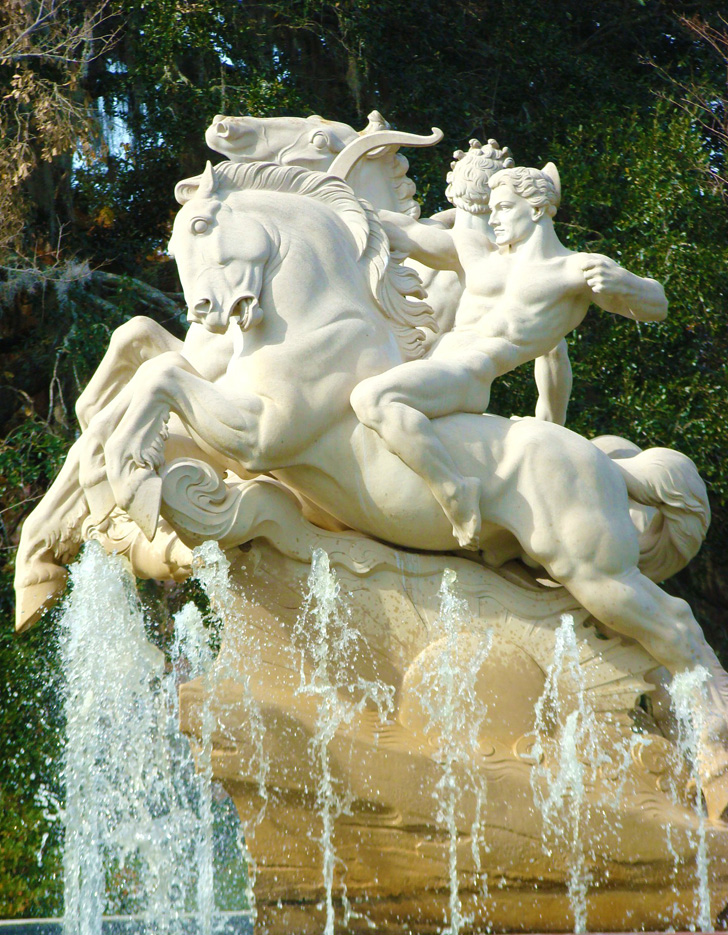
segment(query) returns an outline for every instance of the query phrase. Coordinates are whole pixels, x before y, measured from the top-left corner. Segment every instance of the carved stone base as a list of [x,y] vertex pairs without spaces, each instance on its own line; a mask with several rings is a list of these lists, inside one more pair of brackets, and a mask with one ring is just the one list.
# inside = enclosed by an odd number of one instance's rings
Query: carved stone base
[[[352,913],[345,925],[341,899],[336,900],[337,931],[389,933],[441,933],[448,917],[450,896],[447,886],[448,844],[440,828],[375,827],[375,818],[362,802],[348,819],[338,823],[335,842],[337,855],[346,865],[346,890]],[[463,870],[460,889],[463,912],[472,919],[462,932],[573,932],[573,919],[561,864],[544,855],[538,843],[496,825],[490,812],[486,837],[490,852],[485,861],[489,876],[488,896],[484,897],[476,880],[467,873],[470,841],[464,835],[458,846],[459,863]],[[324,928],[323,894],[320,850],[306,835],[316,831],[312,810],[273,798],[271,817],[261,824],[250,844],[259,862],[255,888],[258,914],[256,932],[278,935],[318,935]],[[646,861],[644,852],[625,864],[605,855],[599,863],[590,865],[593,881],[587,900],[588,930],[605,932],[660,931],[672,925],[684,929],[695,920],[695,868],[689,863],[675,875],[672,861],[653,852]],[[710,880],[716,915],[728,897],[724,869]],[[224,784],[244,814],[249,814],[249,791],[228,782]],[[711,848],[714,855],[725,853],[726,843],[712,834]],[[647,821],[642,833],[655,836]]]
[[[570,930],[568,900],[563,890],[536,890],[530,885],[518,889],[493,894],[486,910],[473,924],[462,927],[460,932],[491,932],[556,933]],[[424,893],[407,898],[384,899],[352,904],[357,917],[351,917],[347,924],[337,924],[336,932],[366,933],[379,935],[442,935],[450,895],[445,891]],[[665,932],[665,889],[661,886],[655,889],[644,888],[641,892],[611,890],[590,895],[587,900],[590,932]],[[279,901],[258,906],[255,932],[269,935],[320,935],[324,926],[324,915],[320,905]],[[675,917],[685,919],[691,917],[694,891],[688,890],[681,892],[671,892]],[[343,911],[338,905],[337,918],[342,919]],[[652,928],[634,928],[643,924]]]
[[[698,880],[695,858],[699,826],[687,774],[676,776],[669,721],[645,712],[653,685],[644,679],[656,664],[640,646],[604,636],[565,590],[534,579],[518,565],[495,572],[461,557],[402,553],[361,536],[318,532],[311,527],[311,548],[325,548],[348,610],[347,625],[357,640],[351,679],[377,680],[393,689],[394,706],[384,721],[371,704],[343,723],[325,748],[333,788],[347,804],[334,823],[336,931],[442,932],[449,914],[450,837],[442,818],[442,740],[428,723],[421,694],[443,636],[439,593],[446,568],[458,575],[452,591],[466,600],[472,619],[454,640],[472,659],[479,641],[492,640],[473,684],[478,703],[487,706],[478,730],[477,749],[455,810],[457,867],[463,916],[471,919],[460,931],[571,931],[574,923],[566,886],[574,855],[564,839],[544,849],[542,813],[534,806],[534,708],[544,689],[562,614],[573,615],[581,675],[604,755],[597,775],[587,780],[580,822],[590,880],[586,920],[591,931],[626,931],[689,927],[696,919]],[[256,864],[257,931],[280,935],[322,932],[324,923],[321,835],[321,745],[314,741],[321,697],[301,689],[301,645],[305,683],[320,663],[296,626],[307,591],[308,564],[300,561],[301,542],[297,539],[294,558],[260,538],[245,549],[229,551],[234,593],[231,607],[219,609],[226,618],[223,644],[212,679],[182,685],[180,696],[182,730],[199,739],[203,704],[210,704],[215,715],[213,771],[230,793],[247,828],[247,844]],[[728,825],[705,821],[713,919],[728,901]],[[468,781],[473,768],[485,781],[487,799],[479,823],[483,840],[478,871],[473,849],[476,798]],[[262,750],[268,765],[265,795],[259,786]],[[566,685],[563,704],[574,707],[578,697]]]

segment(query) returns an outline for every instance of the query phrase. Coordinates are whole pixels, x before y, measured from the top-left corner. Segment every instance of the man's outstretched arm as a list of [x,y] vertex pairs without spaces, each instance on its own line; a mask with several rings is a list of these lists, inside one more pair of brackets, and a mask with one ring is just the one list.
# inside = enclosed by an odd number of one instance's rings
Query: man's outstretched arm
[[595,254],[581,254],[582,270],[586,283],[592,294],[592,300],[603,310],[637,321],[662,321],[667,317],[668,305],[663,287],[655,280],[638,276],[628,271],[606,256]]
[[405,214],[380,209],[379,215],[393,250],[399,251],[433,269],[448,269],[460,273],[462,269],[452,232],[441,227],[436,223],[430,224],[419,222]]
[[560,343],[548,353],[536,359],[534,365],[534,375],[539,394],[535,414],[536,418],[561,425],[565,424],[566,414],[572,386],[572,372],[566,339],[562,339]]

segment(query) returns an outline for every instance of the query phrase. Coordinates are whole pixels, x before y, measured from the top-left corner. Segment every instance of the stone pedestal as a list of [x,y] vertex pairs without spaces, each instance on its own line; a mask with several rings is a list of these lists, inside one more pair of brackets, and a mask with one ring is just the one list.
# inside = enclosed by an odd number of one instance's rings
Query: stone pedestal
[[[592,932],[689,927],[696,917],[698,878],[695,857],[700,826],[687,774],[679,774],[669,719],[649,713],[654,686],[645,677],[656,664],[639,645],[605,635],[563,589],[533,578],[520,564],[493,571],[465,558],[404,553],[357,535],[311,531],[311,548],[324,547],[340,588],[339,602],[355,652],[349,651],[351,681],[390,687],[394,704],[383,719],[374,704],[364,704],[323,746],[320,735],[322,692],[308,691],[322,665],[305,611],[310,566],[260,540],[229,554],[233,595],[226,609],[223,644],[212,678],[181,686],[181,727],[199,739],[202,705],[208,702],[216,715],[213,771],[232,796],[247,830],[247,844],[257,866],[255,880],[259,932],[302,935],[324,931],[321,764],[324,751],[341,814],[334,820],[334,893],[338,931],[441,932],[450,912],[450,875],[455,854],[465,931],[570,931],[574,924],[566,885],[575,858],[566,836],[543,845],[543,817],[534,804],[532,775],[555,750],[534,751],[534,712],[555,654],[555,635],[565,613],[573,616],[582,691],[580,703],[574,680],[562,680],[562,717],[587,699],[604,756],[596,773],[589,772],[579,818],[588,872],[587,923]],[[421,700],[444,640],[459,649],[453,658],[465,665],[490,640],[470,687],[482,711],[472,761],[450,764],[460,789],[454,809],[455,839],[443,819],[443,740]],[[728,826],[705,822],[713,919],[728,900]],[[454,629],[443,630],[441,585],[446,568],[456,573],[450,592],[466,602]],[[341,696],[350,701],[333,658],[327,659]],[[486,799],[478,822],[476,788],[485,788]],[[474,828],[483,836],[479,855],[473,845]]]

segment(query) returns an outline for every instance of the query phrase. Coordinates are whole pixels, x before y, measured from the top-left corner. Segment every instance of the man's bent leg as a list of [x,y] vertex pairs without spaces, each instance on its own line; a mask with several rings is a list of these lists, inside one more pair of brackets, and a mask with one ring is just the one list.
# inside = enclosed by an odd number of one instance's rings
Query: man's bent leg
[[378,433],[388,450],[397,456],[426,482],[452,524],[455,537],[463,548],[478,549],[481,522],[479,502],[481,493],[480,482],[476,477],[464,477],[433,429],[429,419],[461,412],[481,412],[487,407],[489,383],[456,362],[424,360],[406,363],[375,377],[366,379],[356,386],[351,396],[352,407],[361,422]]

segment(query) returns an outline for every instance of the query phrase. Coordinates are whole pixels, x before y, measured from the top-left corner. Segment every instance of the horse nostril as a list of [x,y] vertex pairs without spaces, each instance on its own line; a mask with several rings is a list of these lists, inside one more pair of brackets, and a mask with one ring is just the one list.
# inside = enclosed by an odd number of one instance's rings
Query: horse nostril
[[212,305],[211,301],[207,298],[201,298],[196,301],[193,308],[196,313],[205,315],[209,313],[211,309]]
[[250,137],[254,138],[256,135],[254,129],[240,120],[222,120],[215,124],[215,132],[221,138],[232,142],[241,140]]

